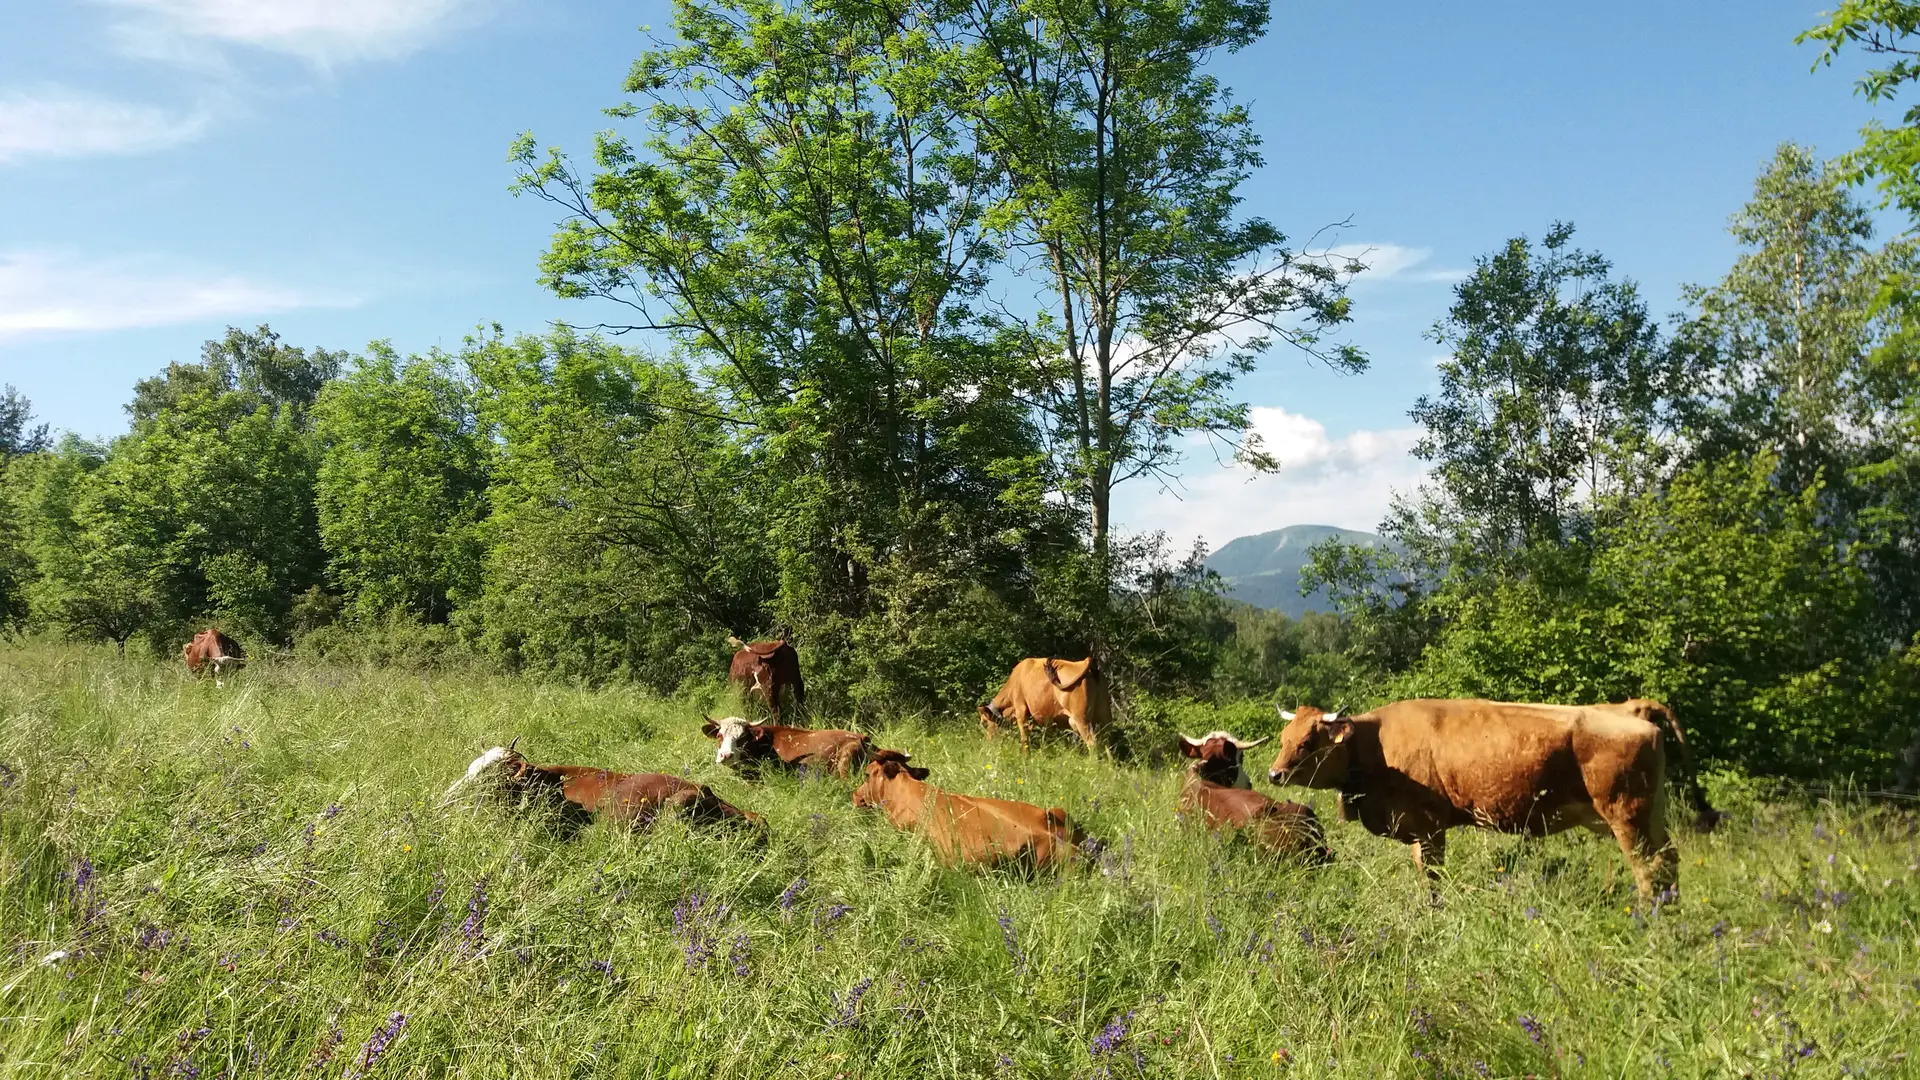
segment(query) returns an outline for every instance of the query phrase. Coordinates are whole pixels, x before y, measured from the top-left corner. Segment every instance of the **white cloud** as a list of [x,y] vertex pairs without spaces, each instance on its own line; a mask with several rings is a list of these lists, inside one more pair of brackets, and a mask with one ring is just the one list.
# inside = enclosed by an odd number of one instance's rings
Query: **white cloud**
[[1163,529],[1179,543],[1199,536],[1214,550],[1235,538],[1296,524],[1324,524],[1369,531],[1379,526],[1395,493],[1411,493],[1426,474],[1426,465],[1411,455],[1420,430],[1413,427],[1355,431],[1335,438],[1319,420],[1275,407],[1251,409],[1253,430],[1282,465],[1278,473],[1258,474],[1240,464],[1225,468],[1191,468],[1179,490],[1159,490],[1143,479],[1118,490],[1116,518],[1132,530]]
[[198,138],[210,121],[206,112],[178,113],[151,105],[117,101],[56,88],[30,93],[18,91],[0,95],[0,165],[31,159],[136,154],[165,148]]
[[1361,284],[1391,280],[1450,283],[1463,280],[1469,271],[1443,268],[1422,268],[1432,256],[1432,249],[1387,243],[1369,244],[1339,244],[1328,249],[1328,254],[1344,259],[1357,260],[1368,268],[1356,278]]
[[492,4],[486,0],[103,0],[126,13],[126,19],[115,28],[128,50],[138,55],[188,62],[207,47],[239,46],[292,55],[322,68],[360,61],[395,59],[415,52],[449,29],[483,20]]
[[0,342],[32,335],[109,331],[262,315],[299,308],[352,306],[358,300],[347,295],[256,281],[240,275],[222,275],[154,258],[127,258],[93,261],[42,251],[0,251]]

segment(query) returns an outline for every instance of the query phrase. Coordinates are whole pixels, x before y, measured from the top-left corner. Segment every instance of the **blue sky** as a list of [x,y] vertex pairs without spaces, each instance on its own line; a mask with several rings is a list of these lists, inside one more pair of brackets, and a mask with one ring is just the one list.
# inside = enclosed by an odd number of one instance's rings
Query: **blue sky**
[[[666,4],[502,0],[55,0],[0,6],[0,381],[17,385],[54,426],[100,437],[123,431],[130,386],[232,325],[269,322],[291,343],[354,350],[381,338],[408,352],[453,345],[483,322],[536,332],[552,320],[597,321],[592,305],[554,300],[535,285],[535,261],[555,223],[545,204],[508,195],[507,144],[522,130],[583,155],[643,38],[640,26],[668,27]],[[1289,467],[1254,481],[1200,453],[1177,492],[1140,481],[1116,498],[1121,524],[1212,541],[1304,521],[1370,528],[1392,491],[1418,482],[1405,411],[1431,383],[1436,348],[1421,335],[1445,309],[1458,274],[1509,236],[1573,220],[1580,244],[1607,254],[1662,313],[1676,309],[1681,284],[1717,280],[1735,256],[1723,227],[1778,142],[1795,139],[1838,154],[1870,115],[1845,67],[1812,74],[1813,49],[1792,44],[1823,4],[1761,0],[1734,4],[1671,0],[1600,5],[1408,2],[1277,6],[1268,38],[1214,67],[1251,109],[1266,140],[1267,167],[1245,188],[1246,207],[1297,236],[1348,219],[1336,242],[1368,250],[1375,269],[1356,284],[1353,339],[1375,358],[1368,374],[1337,377],[1279,351],[1244,387],[1261,430]]]

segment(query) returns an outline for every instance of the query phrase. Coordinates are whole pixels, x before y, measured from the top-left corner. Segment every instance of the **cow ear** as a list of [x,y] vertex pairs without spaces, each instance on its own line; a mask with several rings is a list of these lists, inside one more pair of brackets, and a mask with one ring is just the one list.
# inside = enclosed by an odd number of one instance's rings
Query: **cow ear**
[[1184,757],[1199,757],[1202,743],[1180,733],[1181,752]]
[[1279,716],[1284,720],[1291,721],[1295,719],[1297,715],[1295,711],[1290,711],[1276,705]]
[[763,741],[771,738],[771,732],[767,725],[761,725],[756,724],[746,726],[750,738],[756,741]]
[[926,780],[930,774],[930,770],[924,767],[908,766],[902,766],[905,772],[914,779],[922,781]]
[[704,736],[710,738],[715,738],[719,737],[719,729],[716,722],[712,718],[708,718],[703,724],[701,729]]
[[1330,719],[1323,722],[1332,743],[1336,746],[1347,741],[1352,734],[1354,725],[1350,720],[1343,720]]

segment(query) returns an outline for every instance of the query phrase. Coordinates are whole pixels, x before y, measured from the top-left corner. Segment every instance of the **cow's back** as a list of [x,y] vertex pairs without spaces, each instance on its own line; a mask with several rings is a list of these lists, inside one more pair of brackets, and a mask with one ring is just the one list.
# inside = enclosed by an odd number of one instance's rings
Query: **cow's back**
[[[1451,807],[1453,823],[1486,825],[1503,829],[1552,827],[1556,814],[1572,815],[1569,821],[1588,818],[1593,797],[1660,781],[1658,729],[1633,715],[1611,709],[1467,699],[1414,699],[1385,706],[1369,715],[1377,718],[1381,772],[1374,783],[1392,790],[1400,778]],[[1376,804],[1361,810],[1394,811],[1402,807]]]

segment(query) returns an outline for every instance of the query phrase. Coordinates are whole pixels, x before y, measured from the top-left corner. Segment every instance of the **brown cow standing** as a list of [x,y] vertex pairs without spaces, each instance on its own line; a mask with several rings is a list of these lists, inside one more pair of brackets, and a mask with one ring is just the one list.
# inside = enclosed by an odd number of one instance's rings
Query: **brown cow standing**
[[737,638],[729,637],[728,642],[738,648],[731,661],[730,680],[745,687],[749,697],[757,696],[765,703],[775,724],[780,721],[782,689],[791,686],[795,704],[805,704],[805,690],[796,651],[784,640],[743,643]]
[[1178,805],[1184,814],[1199,814],[1209,829],[1235,829],[1272,853],[1302,857],[1311,864],[1323,864],[1332,861],[1323,831],[1311,807],[1289,801],[1277,801],[1251,790],[1251,783],[1243,767],[1243,752],[1263,744],[1268,740],[1241,741],[1225,731],[1214,731],[1197,740],[1181,735],[1182,755],[1195,760],[1188,766]]
[[999,722],[1011,718],[1018,729],[1023,752],[1029,748],[1029,728],[1042,728],[1063,723],[1090,749],[1095,748],[1097,729],[1107,726],[1111,718],[1111,701],[1108,686],[1095,658],[1076,662],[1044,658],[1027,658],[1019,662],[998,694],[987,704],[979,707],[980,720],[989,738],[997,732]]
[[223,685],[222,676],[227,669],[237,669],[245,665],[244,653],[235,641],[216,628],[208,628],[199,632],[183,647],[182,654],[189,671],[197,676],[211,670],[218,686]]
[[1337,789],[1342,820],[1357,819],[1372,833],[1410,843],[1415,860],[1431,877],[1444,860],[1446,829],[1466,824],[1538,836],[1578,826],[1615,837],[1632,869],[1642,898],[1651,901],[1660,888],[1677,888],[1679,858],[1667,832],[1664,756],[1660,728],[1638,713],[1665,708],[1651,702],[1630,702],[1625,706],[1580,707],[1469,700],[1421,699],[1398,702],[1350,719],[1306,706],[1290,715],[1269,775],[1273,783]]
[[865,781],[852,795],[854,807],[881,807],[897,829],[921,831],[928,839],[941,863],[952,867],[963,863],[984,866],[1012,864],[1033,868],[1053,866],[1068,862],[1084,837],[1060,807],[1043,808],[1026,803],[950,793],[924,783],[929,770],[908,765],[909,755],[885,749],[874,752]]
[[865,761],[868,753],[869,736],[845,730],[813,730],[787,726],[751,724],[739,716],[715,720],[710,717],[702,727],[703,734],[717,742],[716,763],[740,769],[751,769],[769,763],[831,772],[844,779]]
[[594,767],[532,764],[511,747],[493,747],[471,763],[465,775],[448,788],[442,803],[450,803],[470,786],[481,785],[486,791],[547,798],[570,819],[581,823],[596,815],[636,827],[649,825],[662,810],[679,810],[695,823],[742,821],[757,826],[763,824],[759,815],[740,810],[718,798],[707,786],[667,773],[624,774]]

